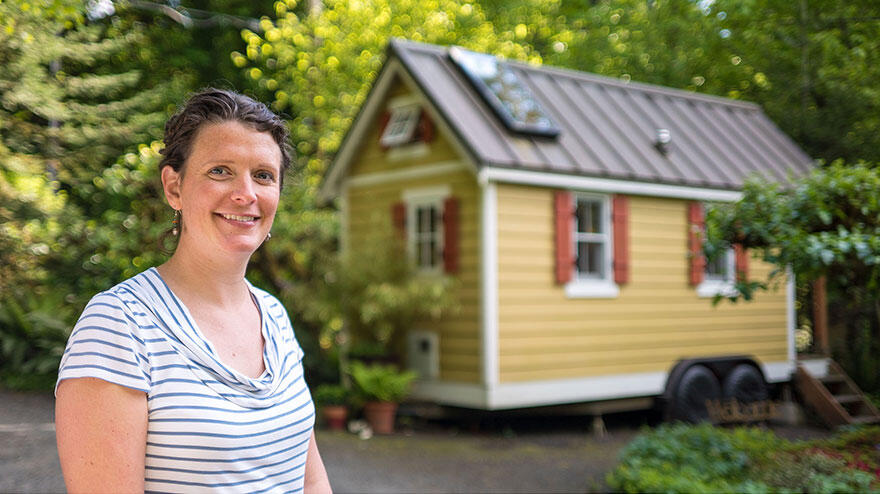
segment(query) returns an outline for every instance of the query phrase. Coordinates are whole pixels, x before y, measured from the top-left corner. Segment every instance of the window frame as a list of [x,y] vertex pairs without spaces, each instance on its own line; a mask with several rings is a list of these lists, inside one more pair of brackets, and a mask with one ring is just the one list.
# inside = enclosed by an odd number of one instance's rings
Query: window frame
[[[703,298],[708,298],[718,296],[733,296],[738,293],[735,287],[735,283],[737,274],[736,257],[734,248],[730,247],[724,251],[724,265],[726,268],[724,274],[714,274],[709,272],[709,259],[707,258],[704,266],[702,280],[696,287],[698,297]],[[709,204],[703,203],[704,218],[703,231],[703,236],[705,239],[705,212]]]
[[[614,280],[614,239],[610,195],[572,191],[573,206],[570,224],[572,235],[573,249],[572,280],[565,285],[566,296],[570,298],[616,298],[619,294],[619,287]],[[581,242],[597,242],[601,242],[603,246],[602,267],[602,277],[591,276],[582,274],[577,265],[578,247]],[[582,233],[578,231],[576,211],[580,201],[597,202],[600,206],[600,223],[601,233]]]
[[[444,201],[450,196],[451,192],[449,186],[437,186],[404,190],[403,199],[406,209],[406,248],[408,257],[415,267],[418,274],[433,275],[442,275],[444,271],[444,248],[445,244],[444,217]],[[427,267],[419,265],[416,249],[419,233],[417,229],[418,222],[417,213],[419,208],[425,206],[435,207],[436,212],[435,231],[431,233],[436,243],[437,261],[435,265]]]
[[406,102],[401,104],[389,105],[388,111],[390,113],[388,121],[383,130],[380,140],[380,145],[388,149],[404,146],[411,143],[418,127],[422,111],[422,106],[417,102]]

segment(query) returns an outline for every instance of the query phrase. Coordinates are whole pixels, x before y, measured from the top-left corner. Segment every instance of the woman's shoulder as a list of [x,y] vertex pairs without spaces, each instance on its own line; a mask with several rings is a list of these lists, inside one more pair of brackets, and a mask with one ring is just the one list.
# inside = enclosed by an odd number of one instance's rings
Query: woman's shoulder
[[158,293],[157,284],[161,282],[154,268],[150,268],[119,283],[107,289],[94,295],[87,304],[86,310],[101,307],[113,308],[121,310],[126,310],[133,306],[146,305]]

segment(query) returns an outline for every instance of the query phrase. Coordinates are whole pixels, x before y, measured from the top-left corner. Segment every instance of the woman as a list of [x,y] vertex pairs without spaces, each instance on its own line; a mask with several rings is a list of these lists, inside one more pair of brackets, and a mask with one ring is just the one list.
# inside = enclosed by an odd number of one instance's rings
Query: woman
[[302,356],[285,309],[273,296],[250,285],[244,276],[250,256],[269,237],[280,194],[283,174],[290,162],[288,131],[280,119],[260,103],[234,92],[210,89],[195,95],[166,124],[160,171],[166,199],[175,212],[173,232],[180,239],[170,260],[93,297],[75,326],[62,359],[56,391],[56,426],[59,455],[66,484],[70,492],[126,492],[143,491],[186,492],[209,490],[252,492],[330,492],[330,485],[313,436],[314,408],[303,378]]

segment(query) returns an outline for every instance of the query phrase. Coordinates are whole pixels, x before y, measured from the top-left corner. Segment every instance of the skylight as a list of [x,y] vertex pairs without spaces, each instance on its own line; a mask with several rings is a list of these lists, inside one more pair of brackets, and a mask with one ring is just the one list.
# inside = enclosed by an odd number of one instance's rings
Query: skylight
[[551,137],[556,136],[561,132],[543,109],[530,90],[517,76],[508,65],[498,61],[495,56],[473,52],[457,47],[452,47],[449,51],[450,57],[467,77],[481,96],[510,130],[519,133]]

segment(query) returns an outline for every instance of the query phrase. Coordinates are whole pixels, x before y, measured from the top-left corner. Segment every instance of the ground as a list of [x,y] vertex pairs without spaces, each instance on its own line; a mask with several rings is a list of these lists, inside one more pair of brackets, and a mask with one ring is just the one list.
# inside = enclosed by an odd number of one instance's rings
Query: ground
[[[461,415],[453,420],[424,420],[415,416],[406,418],[396,434],[363,440],[351,433],[317,430],[317,441],[335,493],[440,492],[554,492],[552,493],[605,491],[604,476],[617,462],[618,453],[638,432],[639,428],[656,419],[646,412],[613,415],[607,418],[608,434],[603,438],[594,437],[590,430],[590,418],[540,414],[524,416],[508,414]],[[0,492],[64,492],[54,438],[54,399],[50,393],[20,393],[0,390]],[[777,434],[793,439],[824,437],[830,432],[810,427],[787,428],[776,427]]]

